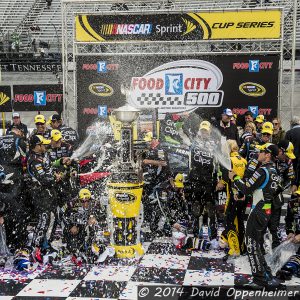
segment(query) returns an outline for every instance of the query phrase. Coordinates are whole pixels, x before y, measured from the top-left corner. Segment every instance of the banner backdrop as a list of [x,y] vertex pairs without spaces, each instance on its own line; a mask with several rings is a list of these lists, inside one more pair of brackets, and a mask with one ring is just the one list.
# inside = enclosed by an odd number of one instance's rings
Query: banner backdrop
[[174,13],[162,14],[146,14],[142,15],[138,14],[110,15],[80,15],[76,16],[75,24],[76,28],[76,41],[81,42],[94,42],[147,40],[156,41],[189,40],[230,39],[278,39],[281,35],[281,10],[277,9],[267,9],[262,10],[248,10],[234,11]]
[[77,83],[78,121],[81,136],[84,136],[86,127],[92,124],[99,112],[98,107],[107,106],[108,111],[112,108],[116,108],[125,104],[125,97],[121,92],[121,85],[127,86],[130,90],[131,95],[130,105],[144,109],[157,108],[160,114],[171,113],[195,112],[207,118],[214,116],[218,117],[224,108],[231,108],[236,114],[244,114],[248,109],[255,110],[269,117],[276,116],[278,107],[278,77],[279,55],[267,55],[261,56],[257,55],[217,56],[183,55],[144,55],[125,55],[77,57]]
[[[19,111],[53,111],[62,112],[63,108],[63,89],[62,85],[13,85],[13,106],[14,110]],[[35,105],[34,96],[35,92],[45,92],[45,105]]]
[[11,96],[11,87],[9,86],[0,86],[0,112],[8,112],[12,111]]

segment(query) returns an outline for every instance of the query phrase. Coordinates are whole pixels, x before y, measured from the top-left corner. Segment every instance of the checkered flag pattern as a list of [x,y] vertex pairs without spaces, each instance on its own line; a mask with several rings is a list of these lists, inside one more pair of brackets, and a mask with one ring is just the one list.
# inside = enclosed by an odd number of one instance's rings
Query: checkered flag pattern
[[142,93],[141,96],[137,97],[137,100],[140,106],[154,106],[152,105],[159,106],[157,105],[166,106],[178,106],[183,104],[179,97],[177,96],[162,96],[161,93]]

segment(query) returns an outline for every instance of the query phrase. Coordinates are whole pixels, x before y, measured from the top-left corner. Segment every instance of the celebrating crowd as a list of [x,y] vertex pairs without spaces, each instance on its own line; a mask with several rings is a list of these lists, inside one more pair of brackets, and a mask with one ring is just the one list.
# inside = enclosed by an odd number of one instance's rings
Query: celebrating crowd
[[[284,239],[279,227],[284,201],[283,192],[290,194],[285,226],[287,238],[293,243],[300,243],[300,182],[300,118],[294,117],[291,123],[291,129],[285,133],[277,117],[268,122],[262,114],[254,118],[251,112],[245,113],[241,128],[231,109],[224,109],[220,120],[203,120],[176,115],[167,115],[165,121],[161,121],[161,132],[159,138],[149,131],[142,136],[148,147],[143,154],[143,165],[145,176],[144,194],[145,226],[149,224],[153,233],[172,236],[174,244],[181,251],[199,250],[206,251],[212,247],[225,249],[226,257],[247,254],[251,266],[254,283],[264,286],[278,286],[283,279],[287,279],[294,275],[300,276],[300,252],[298,259],[298,274],[286,264],[275,277],[265,260],[264,235],[268,228],[272,237],[272,249],[277,248]],[[52,115],[47,123],[43,115],[35,115],[36,129],[30,134],[17,113],[13,113],[13,123],[0,139],[0,233],[5,239],[0,240],[0,257],[13,257],[16,268],[20,270],[33,263],[48,263],[60,256],[69,258],[76,263],[84,261],[100,262],[113,253],[99,232],[104,231],[106,214],[100,199],[77,179],[84,162],[72,158],[73,152],[78,146],[78,137],[76,131],[64,125],[59,114]],[[174,168],[171,161],[176,155],[182,155],[186,169],[182,172]],[[57,233],[61,229],[62,243],[57,247]],[[155,194],[159,205],[153,206],[153,194]],[[229,165],[223,159],[227,151],[229,155]],[[250,215],[246,215],[246,208],[250,206]],[[219,203],[222,196],[225,203]]]

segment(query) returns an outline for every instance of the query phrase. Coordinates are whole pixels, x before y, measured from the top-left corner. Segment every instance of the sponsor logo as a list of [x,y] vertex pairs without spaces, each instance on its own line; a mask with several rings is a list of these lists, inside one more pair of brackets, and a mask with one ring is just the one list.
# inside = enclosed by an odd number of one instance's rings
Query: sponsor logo
[[100,33],[103,35],[148,35],[152,33],[152,24],[103,24],[101,27]]
[[221,70],[216,66],[209,62],[201,60],[181,60],[179,61],[173,61],[162,65],[150,71],[141,77],[133,77],[131,81],[131,97],[130,101],[133,106],[144,108],[158,108],[159,113],[192,111],[200,107],[219,107],[222,105],[224,93],[220,88],[223,82],[223,76]]
[[0,105],[3,105],[10,100],[10,96],[9,98],[5,93],[1,92],[0,95]]
[[212,28],[215,29],[221,29],[236,28],[271,28],[273,27],[275,23],[274,21],[269,21],[271,22],[240,22],[236,23],[232,22],[216,23],[213,23]]
[[94,83],[89,86],[89,90],[92,94],[103,97],[111,96],[113,93],[114,92],[112,87],[106,84],[102,83]]
[[182,95],[183,91],[183,74],[165,74],[165,94],[168,95]]
[[118,201],[125,202],[132,201],[136,200],[136,198],[134,194],[126,193],[117,193],[116,192],[115,197]]
[[267,70],[272,69],[273,63],[274,62],[261,62],[258,60],[249,60],[249,62],[237,62],[233,63],[233,69],[236,70],[247,70],[250,72],[258,72],[261,70]]
[[83,64],[82,66],[82,70],[91,71],[96,71],[99,73],[106,73],[107,71],[111,71],[118,70],[119,68],[119,64],[108,64],[105,62],[97,62],[97,64]]
[[245,95],[253,97],[259,97],[265,95],[266,91],[266,89],[261,85],[256,83],[250,82],[244,82],[246,83],[242,83],[239,87],[240,92],[244,94]]
[[[246,108],[233,108],[232,110],[234,114],[241,115],[243,115],[250,109]],[[272,109],[270,108],[259,108],[258,110],[258,114],[266,115],[270,115],[272,111]]]
[[259,109],[258,106],[248,106],[248,110],[252,113],[255,118],[256,118],[259,113]]
[[[15,94],[14,97],[14,102],[21,102],[19,103],[26,102],[34,102],[34,94]],[[62,102],[63,94],[47,94],[46,97],[46,101],[49,102]]]
[[85,115],[97,115],[98,113],[98,108],[83,108],[83,112],[81,112]]
[[126,254],[129,255],[133,255],[135,253],[135,249],[133,248],[128,249],[128,248],[126,249],[117,249],[116,253],[122,255]]
[[249,60],[249,72],[259,72],[259,60]]

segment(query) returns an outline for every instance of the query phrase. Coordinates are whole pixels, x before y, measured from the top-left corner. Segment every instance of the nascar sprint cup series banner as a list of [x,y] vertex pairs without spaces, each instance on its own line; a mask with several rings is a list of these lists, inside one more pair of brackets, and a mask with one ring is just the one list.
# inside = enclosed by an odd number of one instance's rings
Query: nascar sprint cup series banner
[[197,55],[125,55],[77,57],[77,79],[78,123],[83,137],[86,129],[98,116],[105,116],[107,111],[124,105],[126,101],[125,97],[121,92],[121,86],[127,86],[130,91],[129,103],[133,106],[143,109],[158,109],[159,114],[172,113],[189,113],[194,111],[203,117],[219,116],[223,109],[228,107],[238,114],[244,114],[249,108],[255,114],[261,113],[270,118],[277,115],[278,97],[278,77],[279,55],[269,55],[203,56]]
[[143,40],[159,41],[186,40],[230,39],[276,39],[280,38],[281,28],[281,10],[277,9],[268,9],[266,10],[254,10],[207,12],[199,12],[156,14],[147,14],[143,15],[135,14],[111,15],[80,15],[76,16],[75,24],[76,32],[76,41],[81,42],[107,42]]

